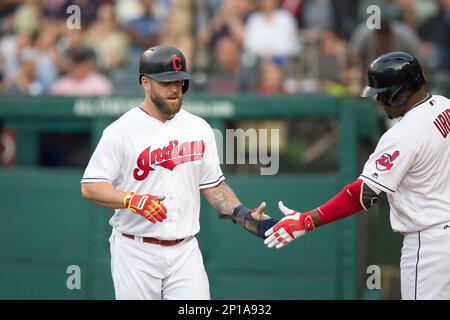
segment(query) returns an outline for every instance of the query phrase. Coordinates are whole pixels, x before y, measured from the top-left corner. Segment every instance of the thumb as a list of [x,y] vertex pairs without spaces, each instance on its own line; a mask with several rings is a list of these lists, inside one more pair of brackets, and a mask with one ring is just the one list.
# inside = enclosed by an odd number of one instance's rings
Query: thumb
[[257,209],[252,212],[252,216],[254,219],[261,220],[263,217],[263,211],[266,207],[266,203],[264,202],[262,202],[258,207]]
[[266,207],[266,203],[264,202],[262,202],[256,210],[256,212],[262,212]]
[[294,210],[288,208],[284,205],[282,201],[279,201],[278,205],[281,212],[285,215],[286,215],[290,214],[294,212]]
[[163,196],[155,196],[157,195],[154,196],[157,200],[162,201],[167,197]]

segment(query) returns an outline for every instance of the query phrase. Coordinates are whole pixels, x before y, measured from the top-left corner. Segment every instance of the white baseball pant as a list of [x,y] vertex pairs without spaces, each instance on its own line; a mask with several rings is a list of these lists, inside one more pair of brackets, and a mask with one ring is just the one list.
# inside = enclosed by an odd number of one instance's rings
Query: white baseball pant
[[114,229],[110,238],[111,267],[116,299],[121,300],[210,300],[209,283],[196,237],[189,237],[175,246],[164,246],[157,244],[144,243],[140,237],[133,239],[126,238]]
[[417,232],[405,234],[403,244],[401,260],[401,292],[403,300],[450,300],[450,223],[445,223]]

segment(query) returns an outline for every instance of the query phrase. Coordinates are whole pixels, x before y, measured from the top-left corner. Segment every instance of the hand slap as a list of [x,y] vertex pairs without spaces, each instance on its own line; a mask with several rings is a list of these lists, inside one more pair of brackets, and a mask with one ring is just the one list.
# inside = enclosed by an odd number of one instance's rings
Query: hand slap
[[266,231],[265,236],[268,236],[264,242],[268,248],[276,247],[278,249],[286,245],[293,240],[301,236],[306,232],[302,215],[306,215],[288,208],[284,204],[281,200],[278,204],[280,211],[286,216],[281,220],[274,226],[270,229]]

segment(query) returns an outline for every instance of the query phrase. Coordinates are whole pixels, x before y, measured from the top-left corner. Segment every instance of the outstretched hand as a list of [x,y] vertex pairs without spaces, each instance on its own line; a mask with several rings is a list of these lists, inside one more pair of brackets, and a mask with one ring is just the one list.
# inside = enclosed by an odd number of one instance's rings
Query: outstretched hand
[[284,218],[280,220],[277,224],[265,232],[266,239],[264,242],[268,248],[276,247],[278,249],[286,245],[293,240],[305,234],[305,232],[314,229],[314,226],[310,212],[305,213],[301,213],[294,210],[290,209],[284,205],[282,201],[279,201],[278,205],[280,210],[285,216]]

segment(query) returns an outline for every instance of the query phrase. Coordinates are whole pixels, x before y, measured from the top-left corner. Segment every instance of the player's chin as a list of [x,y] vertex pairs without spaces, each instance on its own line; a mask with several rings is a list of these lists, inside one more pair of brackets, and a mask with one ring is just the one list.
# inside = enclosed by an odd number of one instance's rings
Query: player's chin
[[171,99],[166,99],[166,109],[169,113],[174,114],[176,114],[181,109],[182,101],[180,98],[173,98]]

